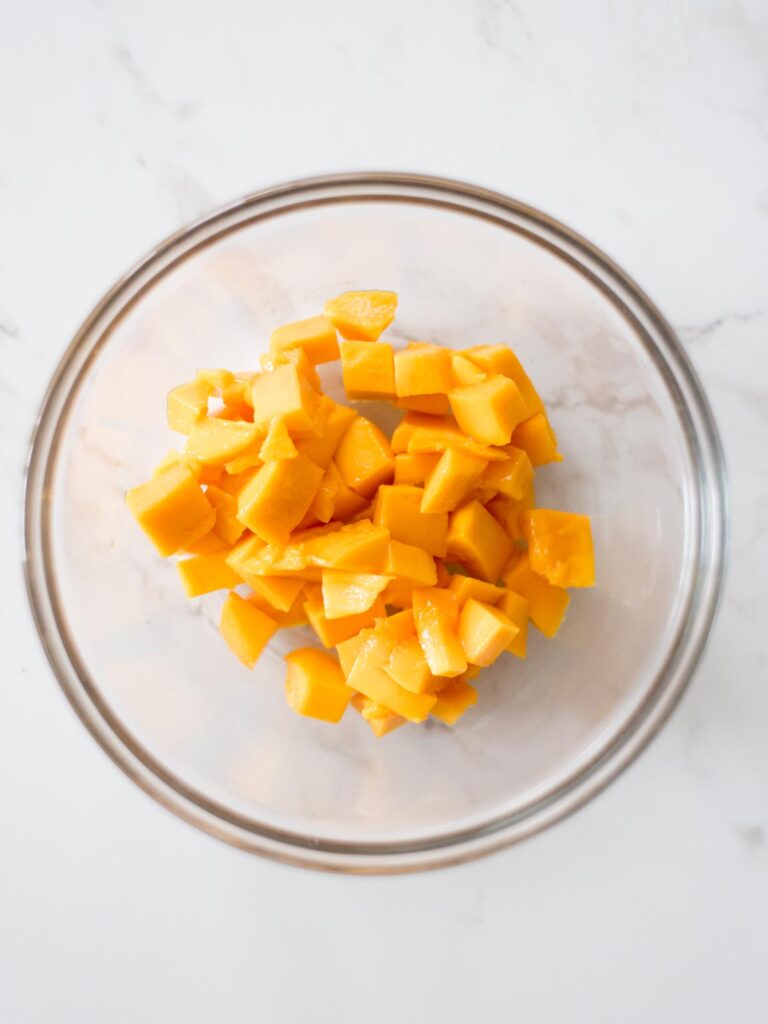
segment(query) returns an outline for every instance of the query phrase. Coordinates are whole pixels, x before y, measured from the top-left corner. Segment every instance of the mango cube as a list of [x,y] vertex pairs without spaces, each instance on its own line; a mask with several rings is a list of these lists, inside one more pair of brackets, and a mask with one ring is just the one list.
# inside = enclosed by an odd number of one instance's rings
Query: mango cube
[[325,617],[330,620],[361,614],[369,610],[390,581],[391,577],[383,575],[356,573],[340,570],[324,569],[322,573],[322,597]]
[[283,459],[295,459],[298,453],[289,433],[283,417],[275,417],[270,421],[267,434],[258,452],[258,457],[261,462],[265,462]]
[[382,668],[388,662],[390,651],[386,643],[373,635],[364,642],[347,677],[347,685],[365,696],[370,700],[383,706],[412,722],[424,721],[437,700],[433,695],[412,693],[398,685]]
[[397,408],[433,415],[446,415],[450,413],[450,405],[447,394],[437,393],[436,394],[416,395],[395,398],[395,404]]
[[438,346],[426,345],[397,352],[394,358],[395,390],[398,397],[445,394],[451,390],[453,383],[450,355],[448,351]]
[[557,438],[544,413],[538,413],[523,421],[515,428],[512,438],[513,445],[525,451],[528,455],[533,466],[538,466],[553,462],[559,462],[563,460],[563,455],[557,450]]
[[376,341],[393,320],[397,305],[397,294],[393,292],[371,290],[367,291],[348,291],[326,302],[325,313],[345,339],[373,342]]
[[170,555],[207,533],[213,526],[216,518],[215,513],[191,471],[185,466],[179,464],[125,493],[125,502],[132,515],[163,557]]
[[372,344],[364,341],[342,341],[340,348],[344,389],[350,399],[388,399],[393,397],[395,392],[394,355],[392,347],[385,343]]
[[473,598],[484,603],[492,605],[498,604],[506,593],[505,589],[494,584],[463,575],[458,574],[451,576],[448,587],[456,596],[460,610],[469,598]]
[[319,392],[322,386],[320,378],[315,365],[302,347],[278,351],[272,350],[260,355],[259,360],[262,371],[270,372],[284,365],[293,364],[311,387]]
[[323,468],[327,468],[333,458],[341,438],[357,415],[356,410],[338,404],[329,400],[330,404],[321,433],[317,437],[297,442],[298,450],[317,465]]
[[206,414],[210,389],[203,381],[195,380],[175,388],[170,391],[167,398],[167,422],[171,430],[184,434],[188,434],[196,422]]
[[363,629],[372,627],[377,619],[386,615],[386,609],[382,600],[378,597],[369,609],[363,612],[341,618],[329,619],[326,615],[322,599],[310,598],[305,602],[304,607],[310,623],[321,642],[326,647],[335,647],[355,636]]
[[455,446],[445,450],[425,483],[420,508],[421,513],[451,512],[468,498],[489,464],[487,460],[467,450]]
[[464,354],[454,351],[451,355],[451,365],[454,387],[460,387],[478,383],[486,379],[487,374],[484,372]]
[[543,576],[552,584],[559,587],[589,587],[595,584],[595,565],[590,520],[588,516],[547,509],[532,509],[521,514],[521,526],[528,545],[529,564],[533,571]]
[[260,430],[252,423],[229,420],[206,416],[195,423],[190,430],[185,447],[185,453],[207,464],[219,466],[225,464],[256,444],[260,441]]
[[506,587],[528,600],[530,607],[530,619],[539,630],[550,639],[556,635],[563,621],[570,599],[567,590],[552,585],[543,577],[534,572],[530,566],[527,553],[520,553],[504,571],[503,578]]
[[446,685],[446,679],[432,675],[416,635],[401,641],[393,648],[388,661],[383,667],[385,672],[401,687],[413,693],[434,693]]
[[447,539],[448,555],[465,564],[473,574],[489,582],[494,582],[498,580],[505,565],[511,557],[513,549],[512,542],[495,518],[477,500],[473,500],[451,514]]
[[387,549],[382,570],[385,575],[417,586],[424,587],[434,586],[437,580],[437,576],[434,558],[429,552],[420,547],[395,540],[390,540]]
[[255,376],[251,384],[251,398],[253,406],[253,424],[266,430],[274,417],[282,417],[293,439],[317,436],[316,420],[321,398],[294,363],[278,366],[274,371]]
[[246,667],[253,668],[261,653],[277,628],[275,620],[266,614],[252,603],[244,599],[233,591],[227,597],[223,605],[220,623],[220,631],[229,647]]
[[361,694],[356,694],[352,699],[352,705],[360,714],[367,723],[377,738],[383,737],[406,723],[406,719]]
[[394,455],[394,484],[423,484],[440,459],[439,453],[431,453],[409,454],[407,452]]
[[441,721],[446,725],[453,725],[466,711],[470,707],[476,705],[478,697],[477,690],[463,679],[457,679],[452,681],[437,694],[436,702],[431,711],[432,716]]
[[521,394],[513,381],[501,375],[496,375],[478,383],[450,390],[449,397],[452,411],[460,428],[463,432],[481,443],[498,446],[509,444],[514,429],[526,416],[527,410]]
[[517,657],[525,659],[527,651],[527,642],[528,622],[530,615],[530,605],[527,599],[512,590],[505,590],[504,595],[499,602],[499,607],[518,628],[518,632],[511,642],[507,649]]
[[520,449],[509,446],[507,450],[510,458],[502,462],[495,462],[489,463],[480,481],[481,486],[516,500],[522,499],[527,493],[533,482],[534,473],[532,464],[526,452]]
[[289,705],[297,713],[331,723],[336,723],[340,721],[353,695],[353,691],[347,686],[338,661],[326,652],[313,648],[301,648],[293,651],[285,656],[287,667],[285,686],[286,698]]
[[462,607],[459,617],[458,633],[468,662],[483,667],[490,665],[512,642],[518,631],[517,626],[498,608],[481,602],[473,598],[469,598]]
[[192,598],[221,589],[232,589],[243,582],[226,561],[228,551],[225,549],[216,553],[196,555],[177,562],[176,566],[184,589],[188,597]]
[[381,430],[369,420],[359,415],[351,423],[339,442],[334,459],[345,484],[364,497],[371,497],[379,486],[390,481],[394,473],[394,457],[388,440]]
[[489,345],[476,347],[467,351],[465,355],[488,374],[501,374],[513,380],[521,394],[525,403],[527,411],[526,415],[531,416],[544,411],[544,406],[531,381],[512,349],[505,345]]
[[265,541],[279,543],[287,540],[290,533],[300,522],[310,507],[323,475],[323,471],[303,455],[299,455],[294,459],[273,461],[262,466],[238,494],[238,519]]
[[420,548],[432,555],[444,556],[446,552],[446,540],[448,529],[448,517],[446,513],[422,513],[421,508],[423,489],[410,485],[381,485],[378,490],[374,504],[374,523],[387,529],[392,539]]
[[316,316],[311,318],[290,323],[276,329],[270,337],[270,349],[274,352],[283,352],[294,349],[302,349],[313,364],[332,362],[340,356],[336,330],[332,322],[325,316]]
[[524,541],[520,513],[534,506],[535,500],[535,490],[532,482],[522,499],[518,500],[499,494],[490,499],[485,506],[487,510],[502,526],[510,538],[515,541]]
[[431,673],[435,676],[452,677],[460,675],[466,670],[467,662],[458,634],[459,609],[455,594],[441,588],[425,588],[413,591],[413,614],[418,639]]
[[305,585],[305,581],[296,578],[272,576],[258,576],[248,574],[248,583],[257,595],[267,602],[270,607],[279,612],[288,612],[292,610]]

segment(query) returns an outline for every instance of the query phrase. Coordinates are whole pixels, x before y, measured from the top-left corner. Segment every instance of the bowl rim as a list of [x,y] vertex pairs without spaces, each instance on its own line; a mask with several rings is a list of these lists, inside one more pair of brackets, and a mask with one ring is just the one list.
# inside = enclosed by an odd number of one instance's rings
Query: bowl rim
[[[722,589],[727,554],[728,512],[723,450],[712,411],[696,374],[676,334],[644,291],[607,255],[572,229],[533,207],[494,191],[459,181],[416,173],[371,171],[327,175],[291,181],[245,195],[174,232],[121,277],[93,308],[64,352],[45,393],[30,442],[23,512],[26,588],[38,635],[54,674],[79,717],[112,760],[153,798],[189,823],[237,847],[294,865],[347,873],[400,873],[464,862],[516,842],[559,821],[596,796],[644,750],[668,718],[689,683],[709,638]],[[471,827],[422,840],[386,842],[330,841],[250,823],[198,794],[161,765],[133,739],[100,698],[78,656],[58,607],[55,577],[52,568],[48,484],[55,469],[61,424],[94,356],[108,340],[109,328],[158,277],[196,249],[253,220],[282,214],[303,206],[364,200],[415,201],[475,215],[524,234],[553,251],[585,274],[633,321],[668,388],[673,392],[696,475],[692,568],[685,619],[646,696],[618,736],[557,789],[516,812]]]

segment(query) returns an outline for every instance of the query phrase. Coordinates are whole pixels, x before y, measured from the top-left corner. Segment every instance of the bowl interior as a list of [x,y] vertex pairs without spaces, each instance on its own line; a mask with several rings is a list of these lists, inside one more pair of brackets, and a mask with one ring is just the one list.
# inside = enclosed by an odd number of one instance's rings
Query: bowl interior
[[[50,578],[60,623],[94,701],[146,764],[228,819],[330,845],[437,842],[529,809],[572,784],[622,735],[657,684],[686,616],[693,576],[695,468],[678,400],[640,326],[615,297],[567,255],[530,230],[448,203],[361,194],[246,217],[202,238],[191,232],[180,251],[147,270],[140,293],[91,328],[99,340],[69,393],[49,477]],[[537,473],[537,504],[588,513],[594,522],[598,584],[593,591],[574,591],[566,623],[554,642],[533,633],[527,661],[505,656],[479,678],[480,704],[451,730],[436,724],[406,727],[378,742],[352,710],[338,728],[299,718],[284,703],[282,654],[313,639],[304,628],[279,634],[251,673],[237,663],[216,632],[221,596],[187,601],[172,563],[159,560],[123,506],[123,491],[148,477],[164,451],[180,443],[163,421],[166,392],[202,367],[255,368],[274,325],[318,312],[327,296],[356,287],[385,287],[401,294],[395,337],[459,346],[510,343],[525,364],[550,410],[566,461]],[[338,367],[323,370],[330,393],[341,397]],[[366,404],[365,413],[391,425],[391,411]]]

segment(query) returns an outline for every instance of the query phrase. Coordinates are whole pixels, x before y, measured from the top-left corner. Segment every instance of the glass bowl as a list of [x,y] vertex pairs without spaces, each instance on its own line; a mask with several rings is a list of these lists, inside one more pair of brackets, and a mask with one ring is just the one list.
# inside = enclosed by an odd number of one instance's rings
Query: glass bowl
[[[28,588],[42,643],[67,697],[103,748],[146,791],[185,820],[245,849],[306,866],[360,872],[412,870],[465,860],[534,833],[585,803],[635,757],[663,723],[689,680],[711,627],[723,571],[725,525],[724,468],[716,428],[699,384],[672,330],[641,290],[596,247],[549,217],[506,197],[454,182],[406,174],[340,175],[288,184],[241,199],[173,236],[118,282],[93,311],[67,350],[45,399],[30,458],[25,520]],[[455,346],[507,342],[517,351],[547,403],[566,461],[537,473],[537,504],[588,513],[594,524],[598,586],[575,592],[566,622],[554,642],[534,634],[526,661],[504,657],[480,677],[480,703],[451,730],[436,723],[406,727],[379,741],[353,711],[336,728],[294,715],[283,699],[283,653],[308,639],[303,629],[278,634],[252,673],[238,664],[217,633],[221,594],[188,602],[171,561],[161,562],[122,504],[124,490],[145,479],[168,448],[178,443],[163,421],[166,391],[204,366],[254,368],[274,325],[318,312],[326,298],[349,288],[393,288],[400,296],[396,335]],[[341,395],[337,365],[323,370],[331,393]]]

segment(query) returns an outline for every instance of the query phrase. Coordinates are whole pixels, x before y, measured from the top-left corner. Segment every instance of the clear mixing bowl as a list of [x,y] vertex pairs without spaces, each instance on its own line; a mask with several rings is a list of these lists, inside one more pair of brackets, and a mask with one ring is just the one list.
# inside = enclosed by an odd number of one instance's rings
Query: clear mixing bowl
[[[538,831],[583,804],[634,758],[663,723],[691,676],[712,623],[723,569],[725,524],[724,471],[716,429],[700,387],[670,327],[639,288],[603,254],[557,221],[503,196],[454,182],[403,174],[355,174],[287,184],[240,200],[168,239],[114,287],[84,323],[55,374],[41,413],[30,462],[26,503],[27,579],[34,615],[52,667],[76,711],[105,750],[147,792],[188,821],[240,847],[299,864],[349,872],[413,870],[468,859]],[[175,439],[163,421],[166,391],[204,366],[254,368],[274,325],[318,312],[326,298],[349,288],[391,288],[400,294],[397,335],[456,346],[506,342],[518,353],[548,405],[566,461],[537,473],[537,503],[590,514],[594,527],[598,586],[575,592],[567,619],[555,642],[534,634],[524,663],[506,656],[480,676],[480,703],[455,726],[408,726],[379,741],[353,711],[336,728],[295,715],[284,702],[282,655],[308,638],[303,629],[278,634],[251,673],[234,660],[216,631],[221,595],[187,601],[172,565],[159,559],[124,507],[123,491],[146,478]],[[330,393],[341,394],[337,365],[323,370]]]

